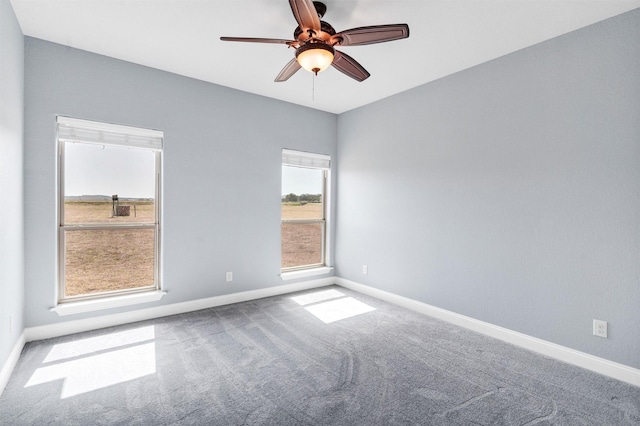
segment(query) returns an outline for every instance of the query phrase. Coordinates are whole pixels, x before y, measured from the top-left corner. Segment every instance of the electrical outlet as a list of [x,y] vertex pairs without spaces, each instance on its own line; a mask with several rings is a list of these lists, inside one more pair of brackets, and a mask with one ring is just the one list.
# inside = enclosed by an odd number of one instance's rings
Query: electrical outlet
[[367,265],[363,265],[362,268],[362,273],[366,275],[367,273],[368,275],[368,267]]
[[593,322],[593,335],[598,337],[607,338],[607,322],[605,321],[598,320],[594,319]]
[[231,282],[233,279],[233,273],[231,272],[226,272],[226,282]]

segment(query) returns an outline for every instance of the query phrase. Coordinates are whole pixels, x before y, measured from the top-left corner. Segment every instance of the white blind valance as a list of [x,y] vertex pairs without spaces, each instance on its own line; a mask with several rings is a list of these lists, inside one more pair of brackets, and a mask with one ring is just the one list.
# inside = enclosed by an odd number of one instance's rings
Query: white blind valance
[[318,154],[284,149],[282,151],[282,161],[283,165],[306,167],[322,169],[328,170],[330,167],[330,156],[322,154]]
[[59,116],[57,117],[58,129],[58,140],[65,142],[84,142],[142,148],[157,150],[161,150],[163,145],[163,132],[161,131],[111,124]]

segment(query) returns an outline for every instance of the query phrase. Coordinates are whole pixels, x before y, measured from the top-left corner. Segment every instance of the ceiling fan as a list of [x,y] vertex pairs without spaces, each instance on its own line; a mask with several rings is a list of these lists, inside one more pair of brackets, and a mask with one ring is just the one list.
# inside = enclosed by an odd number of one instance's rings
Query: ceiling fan
[[335,49],[336,46],[357,46],[391,41],[410,37],[408,24],[376,25],[349,29],[337,33],[329,23],[320,20],[326,12],[326,5],[318,1],[304,0],[289,0],[290,5],[298,26],[294,31],[294,40],[263,38],[229,37],[220,37],[222,41],[250,42],[259,43],[285,44],[296,49],[295,56],[280,72],[274,82],[282,82],[287,80],[302,67],[315,74],[324,70],[330,65],[357,81],[363,81],[371,75],[352,57]]

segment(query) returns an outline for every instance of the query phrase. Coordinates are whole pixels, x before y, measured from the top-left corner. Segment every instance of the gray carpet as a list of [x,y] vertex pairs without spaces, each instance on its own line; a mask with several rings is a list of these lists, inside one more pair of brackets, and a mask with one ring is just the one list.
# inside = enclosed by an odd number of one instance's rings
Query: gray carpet
[[80,425],[105,424],[164,425],[168,424],[255,425],[640,425],[640,389],[383,302],[337,286],[269,298],[27,344],[0,402],[0,425],[43,424]]

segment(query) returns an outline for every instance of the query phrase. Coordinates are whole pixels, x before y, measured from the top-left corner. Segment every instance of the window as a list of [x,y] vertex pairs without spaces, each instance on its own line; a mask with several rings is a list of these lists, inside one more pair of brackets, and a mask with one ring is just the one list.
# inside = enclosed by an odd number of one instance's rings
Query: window
[[281,267],[283,272],[320,267],[326,265],[327,252],[327,194],[330,160],[330,156],[287,150],[283,150],[282,165],[281,232],[281,248],[282,254]]
[[160,184],[162,141],[162,132],[68,118],[58,116],[59,172],[59,301],[64,302],[97,298],[127,293],[159,290]]

